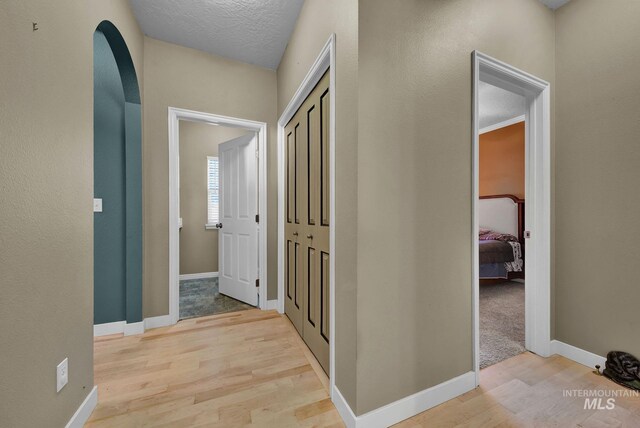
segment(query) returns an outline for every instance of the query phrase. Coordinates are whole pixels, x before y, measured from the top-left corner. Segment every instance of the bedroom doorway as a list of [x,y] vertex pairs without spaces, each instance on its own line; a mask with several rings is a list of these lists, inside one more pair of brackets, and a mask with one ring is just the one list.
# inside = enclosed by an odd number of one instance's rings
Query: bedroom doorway
[[[548,356],[550,352],[550,145],[549,83],[481,53],[476,50],[473,54],[474,95],[473,100],[473,267],[474,368],[478,385],[480,369],[527,350],[542,356]],[[524,281],[526,271],[526,287]]]

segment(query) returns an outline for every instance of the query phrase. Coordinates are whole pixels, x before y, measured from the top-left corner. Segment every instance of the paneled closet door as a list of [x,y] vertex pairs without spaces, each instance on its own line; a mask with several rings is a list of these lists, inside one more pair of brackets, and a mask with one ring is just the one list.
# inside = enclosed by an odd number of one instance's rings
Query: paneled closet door
[[329,171],[329,75],[326,73],[285,129],[287,148],[287,214],[285,230],[285,257],[288,262],[285,266],[285,311],[325,371],[329,372]]
[[285,159],[286,163],[285,174],[285,246],[284,250],[285,262],[285,312],[301,336],[303,335],[303,289],[302,285],[303,271],[303,242],[300,238],[300,206],[301,208],[299,185],[301,170],[301,146],[303,146],[301,125],[297,113],[285,128]]

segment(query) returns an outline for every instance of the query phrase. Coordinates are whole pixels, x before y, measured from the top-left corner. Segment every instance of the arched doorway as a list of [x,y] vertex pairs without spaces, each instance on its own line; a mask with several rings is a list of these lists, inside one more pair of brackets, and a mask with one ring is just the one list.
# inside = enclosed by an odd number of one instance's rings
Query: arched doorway
[[101,327],[94,329],[98,335],[120,332],[135,334],[143,331],[142,306],[142,243],[141,108],[140,95],[136,72],[127,46],[118,29],[109,21],[103,21],[94,32],[94,196],[94,291],[94,324]]

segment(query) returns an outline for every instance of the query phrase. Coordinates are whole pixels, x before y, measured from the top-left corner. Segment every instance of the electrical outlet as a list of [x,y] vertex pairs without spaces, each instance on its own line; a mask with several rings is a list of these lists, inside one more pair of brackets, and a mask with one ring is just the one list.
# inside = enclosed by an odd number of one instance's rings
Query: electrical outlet
[[57,367],[57,393],[68,383],[68,358],[65,358]]

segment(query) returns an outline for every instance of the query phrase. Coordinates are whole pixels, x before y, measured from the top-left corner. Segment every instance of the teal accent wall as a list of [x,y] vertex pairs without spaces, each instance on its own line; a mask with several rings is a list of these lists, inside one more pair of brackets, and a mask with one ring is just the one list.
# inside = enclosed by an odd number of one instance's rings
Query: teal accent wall
[[142,116],[139,90],[136,73],[126,44],[116,27],[108,21],[103,21],[94,33],[94,197],[103,199],[103,212],[94,214],[94,324],[126,320],[128,324],[142,321],[142,154],[141,148],[142,132]]
[[142,129],[141,104],[125,102],[125,168],[126,180],[125,184],[126,202],[126,317],[128,323],[142,321],[142,191],[142,152],[141,147]]
[[103,199],[103,212],[94,214],[94,324],[126,320],[126,230],[125,155],[125,100],[123,88],[117,64],[108,41],[102,32],[96,31],[94,35],[94,197]]

